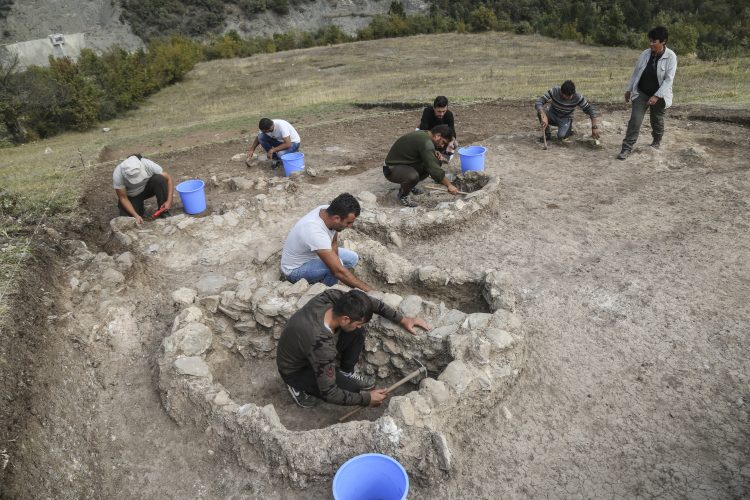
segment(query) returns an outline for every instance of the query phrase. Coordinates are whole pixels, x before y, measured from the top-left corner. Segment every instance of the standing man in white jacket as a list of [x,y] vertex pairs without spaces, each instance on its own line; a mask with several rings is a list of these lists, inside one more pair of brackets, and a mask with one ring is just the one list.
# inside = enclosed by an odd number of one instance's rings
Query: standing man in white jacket
[[664,117],[666,108],[670,107],[672,103],[672,86],[677,67],[677,58],[675,53],[666,47],[668,32],[666,28],[661,26],[652,29],[648,34],[650,48],[642,52],[634,67],[631,77],[625,92],[625,102],[631,101],[633,106],[622,148],[616,159],[624,160],[630,155],[639,135],[640,128],[647,109],[649,110],[653,141],[651,147],[659,149],[664,131]]

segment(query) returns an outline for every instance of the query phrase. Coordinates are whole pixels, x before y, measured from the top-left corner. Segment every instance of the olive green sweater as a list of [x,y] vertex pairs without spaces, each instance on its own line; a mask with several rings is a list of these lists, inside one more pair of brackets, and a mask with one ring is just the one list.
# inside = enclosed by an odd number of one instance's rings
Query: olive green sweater
[[385,159],[385,164],[391,167],[398,165],[407,165],[416,169],[421,178],[427,174],[436,182],[440,183],[446,175],[435,155],[435,146],[426,131],[413,131],[401,137],[394,143]]

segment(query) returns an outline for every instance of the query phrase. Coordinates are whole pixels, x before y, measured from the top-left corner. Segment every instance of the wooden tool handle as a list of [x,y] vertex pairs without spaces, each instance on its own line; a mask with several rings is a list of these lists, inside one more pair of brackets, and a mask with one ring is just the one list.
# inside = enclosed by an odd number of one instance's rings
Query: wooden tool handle
[[[425,370],[421,368],[416,370],[392,385],[387,388],[385,392],[389,393],[417,376]],[[354,415],[365,408],[365,406],[359,406],[339,418],[338,422],[342,422]]]
[[[442,188],[435,186],[426,185],[425,188],[438,191],[444,192],[448,192],[447,189]],[[460,194],[465,195],[469,194],[471,193],[460,191],[457,192]]]

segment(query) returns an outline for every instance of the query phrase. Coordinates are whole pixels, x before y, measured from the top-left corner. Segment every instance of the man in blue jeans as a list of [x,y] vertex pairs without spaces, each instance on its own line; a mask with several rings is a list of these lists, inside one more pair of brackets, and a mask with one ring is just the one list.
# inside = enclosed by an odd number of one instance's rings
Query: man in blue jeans
[[283,156],[287,154],[293,153],[299,150],[301,140],[299,135],[295,128],[287,121],[279,119],[262,118],[259,123],[259,132],[248,151],[248,160],[252,158],[256,149],[260,145],[264,150],[268,159],[273,161],[272,168],[276,168],[280,163]]
[[372,289],[368,284],[356,278],[350,270],[358,263],[358,255],[353,251],[338,247],[337,234],[352,225],[360,213],[360,204],[350,193],[342,193],[328,205],[321,205],[309,212],[297,222],[288,235],[283,248],[281,260],[281,272],[292,284],[304,278],[310,283],[322,282],[330,287],[340,281],[353,288],[357,288],[367,292]]
[[[567,79],[561,86],[552,88],[536,100],[535,107],[547,140],[551,139],[550,125],[558,126],[557,137],[561,141],[570,137],[573,133],[572,127],[575,108],[579,107],[591,119],[591,133],[594,138],[599,138],[596,110],[583,95],[577,92],[573,81]],[[545,110],[545,104],[550,103],[549,108]]]

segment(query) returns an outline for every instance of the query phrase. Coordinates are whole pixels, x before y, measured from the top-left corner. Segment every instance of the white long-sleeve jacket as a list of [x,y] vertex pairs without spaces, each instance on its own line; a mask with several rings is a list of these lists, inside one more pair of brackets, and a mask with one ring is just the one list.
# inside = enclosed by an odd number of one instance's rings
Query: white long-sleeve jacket
[[[664,99],[666,108],[670,107],[672,103],[672,87],[677,68],[677,56],[673,51],[665,47],[665,52],[659,60],[657,64],[657,78],[660,85],[659,90],[653,95]],[[635,65],[626,90],[631,92],[631,99],[635,98],[638,94],[638,84],[642,74],[648,63],[651,53],[651,49],[645,49],[640,55]]]

